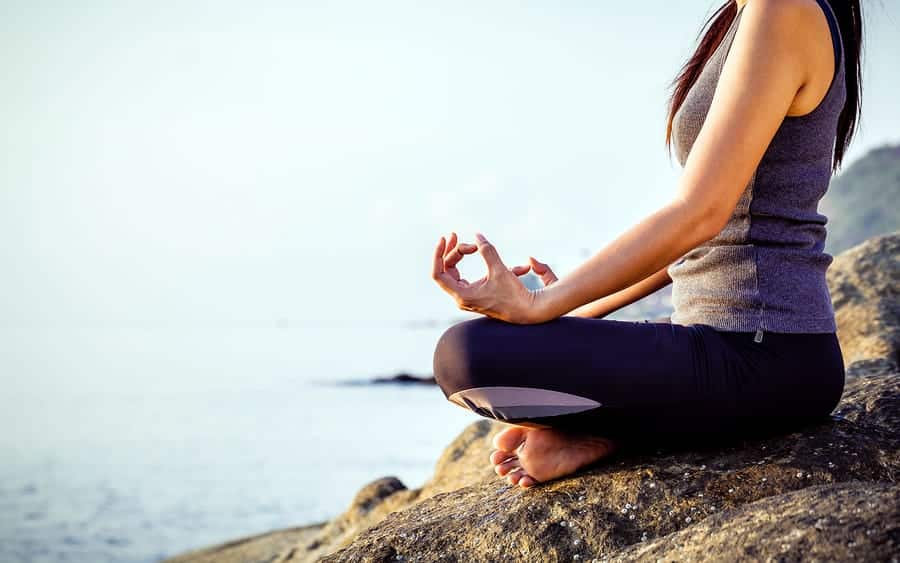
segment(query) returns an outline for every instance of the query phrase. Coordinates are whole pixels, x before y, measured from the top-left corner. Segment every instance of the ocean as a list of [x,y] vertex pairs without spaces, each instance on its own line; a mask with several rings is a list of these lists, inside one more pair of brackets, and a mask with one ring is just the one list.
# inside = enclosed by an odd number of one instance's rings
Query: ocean
[[371,322],[310,326],[163,326],[19,327],[0,330],[0,561],[151,562],[188,550],[253,534],[330,519],[346,509],[356,492],[369,481],[393,474],[412,489],[427,481],[442,450],[465,426],[481,417],[447,402],[438,386],[411,384],[344,384],[402,372],[430,376],[433,346],[447,325],[418,327]]

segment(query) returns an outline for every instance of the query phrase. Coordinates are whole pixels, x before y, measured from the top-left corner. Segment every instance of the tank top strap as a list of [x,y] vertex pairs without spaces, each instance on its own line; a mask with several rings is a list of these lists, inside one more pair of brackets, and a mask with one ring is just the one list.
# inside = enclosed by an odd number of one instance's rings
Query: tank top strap
[[842,63],[843,48],[841,32],[835,13],[827,0],[816,0],[826,17],[830,29],[835,59],[835,73],[837,73],[839,67]]

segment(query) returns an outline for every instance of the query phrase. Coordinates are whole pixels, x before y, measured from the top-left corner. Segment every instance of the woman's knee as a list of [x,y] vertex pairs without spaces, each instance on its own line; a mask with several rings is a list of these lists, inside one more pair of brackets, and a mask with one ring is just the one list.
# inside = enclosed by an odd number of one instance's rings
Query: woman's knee
[[479,318],[463,321],[455,324],[446,329],[436,343],[433,359],[433,366],[434,376],[437,383],[448,397],[457,391],[478,386],[478,351],[476,347],[479,342],[478,335],[486,319]]

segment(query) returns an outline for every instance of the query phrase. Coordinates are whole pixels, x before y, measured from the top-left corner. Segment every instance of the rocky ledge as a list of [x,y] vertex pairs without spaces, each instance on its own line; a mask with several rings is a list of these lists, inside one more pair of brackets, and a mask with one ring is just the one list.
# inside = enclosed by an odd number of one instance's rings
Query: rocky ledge
[[847,370],[847,381],[842,401],[828,419],[782,435],[740,440],[727,445],[611,456],[564,478],[528,489],[510,485],[487,464],[492,436],[507,425],[487,418],[470,424],[442,453],[431,480],[413,491],[393,476],[377,479],[360,489],[347,511],[330,521],[241,540],[176,557],[172,562],[451,561],[894,561],[900,560],[900,485],[896,484],[900,460],[900,232],[874,238],[835,257],[828,274]]

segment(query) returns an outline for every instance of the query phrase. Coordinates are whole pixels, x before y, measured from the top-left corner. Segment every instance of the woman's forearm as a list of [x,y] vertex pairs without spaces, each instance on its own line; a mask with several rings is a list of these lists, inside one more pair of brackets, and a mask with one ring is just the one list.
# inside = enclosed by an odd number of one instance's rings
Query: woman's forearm
[[611,295],[643,280],[673,262],[698,245],[714,237],[722,227],[720,217],[702,211],[685,200],[676,199],[625,232],[570,273],[535,294],[533,311],[535,322],[542,322],[556,318],[595,300]]
[[566,316],[574,316],[586,318],[601,318],[619,309],[629,305],[659,290],[672,282],[668,272],[668,264],[654,274],[637,283],[617,292],[581,306],[566,314]]

